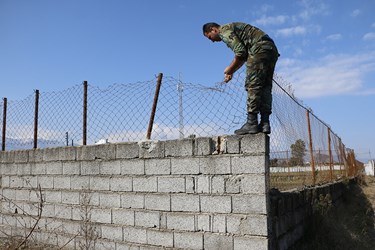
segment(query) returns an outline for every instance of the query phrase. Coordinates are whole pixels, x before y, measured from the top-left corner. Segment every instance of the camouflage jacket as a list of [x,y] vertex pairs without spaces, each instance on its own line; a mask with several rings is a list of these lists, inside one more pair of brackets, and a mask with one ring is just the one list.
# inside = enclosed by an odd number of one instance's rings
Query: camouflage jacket
[[258,28],[245,23],[238,22],[234,22],[220,26],[220,32],[219,34],[223,42],[231,49],[232,49],[235,54],[236,55],[242,58],[247,58],[248,54],[253,54],[254,46],[264,35],[266,35],[263,31]]

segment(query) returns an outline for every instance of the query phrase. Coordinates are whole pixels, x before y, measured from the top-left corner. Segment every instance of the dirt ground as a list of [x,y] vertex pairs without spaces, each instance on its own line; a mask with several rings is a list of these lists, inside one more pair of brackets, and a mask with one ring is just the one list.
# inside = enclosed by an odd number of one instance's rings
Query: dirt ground
[[345,190],[342,203],[338,206],[333,206],[323,213],[315,216],[302,243],[295,249],[316,250],[331,250],[335,249],[346,250],[371,250],[375,249],[375,177],[364,176],[358,179],[358,184],[351,185],[347,185],[347,190]]

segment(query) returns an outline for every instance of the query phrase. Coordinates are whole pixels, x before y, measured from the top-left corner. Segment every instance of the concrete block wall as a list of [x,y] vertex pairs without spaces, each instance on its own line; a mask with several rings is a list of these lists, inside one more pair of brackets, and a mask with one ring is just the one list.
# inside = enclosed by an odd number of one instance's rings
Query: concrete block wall
[[336,206],[339,205],[346,185],[342,182],[337,182],[303,189],[289,192],[280,192],[277,190],[272,189],[270,192],[270,201],[271,207],[269,213],[272,226],[270,230],[270,243],[271,249],[285,250],[288,249],[295,249],[296,246],[303,237],[307,227],[313,217],[316,210],[321,209],[328,202]]
[[269,249],[270,243],[269,229],[270,221],[267,216],[270,207],[268,194],[269,182],[268,162],[269,158],[269,137],[263,134],[242,136],[225,136],[167,141],[151,141],[72,147],[0,152],[1,194],[1,204],[0,237],[27,235],[37,220],[39,204],[43,204],[41,217],[32,234],[33,240],[70,249],[204,249]]

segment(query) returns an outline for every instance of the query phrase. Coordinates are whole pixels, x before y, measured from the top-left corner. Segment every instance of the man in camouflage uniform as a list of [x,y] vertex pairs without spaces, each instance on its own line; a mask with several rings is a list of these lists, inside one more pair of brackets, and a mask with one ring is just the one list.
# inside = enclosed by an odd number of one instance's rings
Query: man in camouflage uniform
[[[276,62],[279,56],[278,51],[273,41],[268,35],[258,28],[245,23],[236,22],[220,26],[216,23],[208,23],[203,26],[203,35],[213,42],[223,41],[233,51],[235,55],[233,60],[229,66],[224,69],[224,80],[227,84],[232,78],[232,75],[246,62],[247,66],[245,88],[248,94],[247,101],[247,110],[248,114],[247,121],[240,129],[234,131],[236,135],[252,134],[262,132],[268,134],[270,133],[270,126],[269,119],[272,109],[272,81]],[[258,113],[260,113],[261,120],[258,125]]]

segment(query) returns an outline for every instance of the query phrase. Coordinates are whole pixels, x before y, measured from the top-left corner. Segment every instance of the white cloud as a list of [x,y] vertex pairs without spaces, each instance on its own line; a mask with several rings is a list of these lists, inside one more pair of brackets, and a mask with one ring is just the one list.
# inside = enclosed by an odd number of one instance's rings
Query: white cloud
[[375,93],[374,89],[366,89],[363,85],[363,79],[365,75],[375,70],[375,52],[371,53],[352,55],[330,55],[315,61],[304,61],[288,60],[279,64],[278,70],[279,74],[282,73],[293,85],[297,97],[301,98],[349,94],[364,95],[362,94],[370,95]]
[[306,33],[306,28],[302,26],[295,26],[297,27],[286,28],[277,30],[276,32],[276,36],[282,36],[286,37],[296,35],[302,35]]
[[298,16],[304,20],[309,20],[312,16],[319,15],[326,15],[329,11],[329,9],[328,5],[322,2],[319,3],[318,1],[314,0],[315,1],[309,0],[303,0],[299,3],[303,8],[304,9],[300,12]]
[[351,14],[352,17],[356,17],[361,14],[361,11],[359,9],[355,9],[357,10],[354,10]]
[[340,34],[333,34],[326,37],[327,40],[336,41],[342,39],[342,35]]
[[288,19],[288,16],[280,15],[278,16],[272,16],[266,17],[268,16],[263,16],[260,18],[254,21],[253,23],[257,25],[267,26],[268,25],[277,25],[285,23]]
[[375,32],[369,32],[371,33],[366,33],[363,37],[362,39],[365,41],[375,41]]

